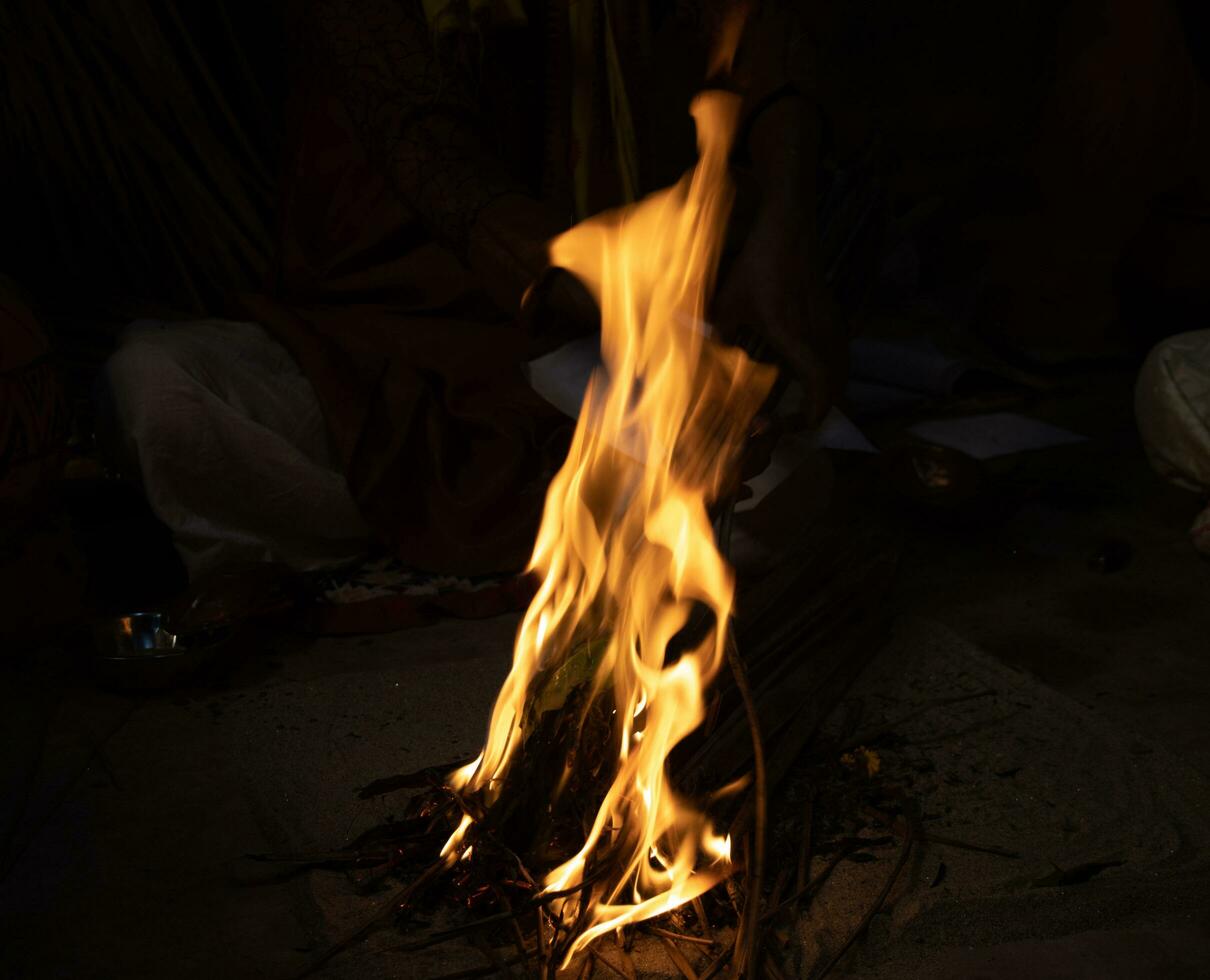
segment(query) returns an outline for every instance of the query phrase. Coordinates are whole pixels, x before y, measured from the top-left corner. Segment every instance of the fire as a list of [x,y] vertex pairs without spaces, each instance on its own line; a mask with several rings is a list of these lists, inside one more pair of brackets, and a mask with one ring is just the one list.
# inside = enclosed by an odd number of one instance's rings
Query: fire
[[[704,315],[733,198],[727,163],[738,113],[738,97],[715,90],[698,95],[691,108],[698,130],[699,163],[680,183],[635,205],[582,223],[551,243],[551,262],[576,274],[595,295],[602,313],[602,367],[589,386],[566,462],[551,484],[531,563],[541,583],[517,633],[512,668],[498,695],[480,758],[448,778],[473,812],[487,812],[501,792],[507,770],[524,746],[537,680],[588,639],[606,644],[591,683],[592,699],[612,699],[616,762],[611,783],[578,853],[544,877],[546,894],[585,886],[591,899],[583,915],[579,893],[550,901],[550,912],[574,933],[567,959],[609,930],[665,913],[710,889],[730,872],[730,840],[717,834],[709,817],[673,791],[665,768],[670,751],[705,719],[705,692],[723,666],[734,592],[732,572],[717,549],[708,509],[727,489],[750,421],[772,382],[773,370],[709,339]],[[703,606],[711,613],[704,631],[678,657],[669,645]],[[467,815],[442,852],[451,863],[465,849],[475,818]]]

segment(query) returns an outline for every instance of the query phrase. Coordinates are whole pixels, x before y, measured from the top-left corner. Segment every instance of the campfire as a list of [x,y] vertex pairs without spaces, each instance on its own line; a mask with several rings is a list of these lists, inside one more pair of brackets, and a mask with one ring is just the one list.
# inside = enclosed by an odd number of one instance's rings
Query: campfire
[[[676,793],[666,772],[669,753],[705,719],[705,692],[725,663],[734,589],[731,573],[716,545],[710,510],[726,489],[753,416],[769,390],[773,372],[709,338],[704,316],[732,197],[727,165],[739,98],[707,91],[691,107],[699,133],[699,164],[683,182],[632,207],[579,225],[552,243],[552,262],[575,273],[592,290],[601,308],[603,368],[590,384],[566,462],[551,484],[531,566],[542,582],[517,634],[512,670],[498,696],[482,753],[448,780],[465,805],[464,816],[442,852],[451,865],[474,847],[475,831],[509,791],[511,769],[523,764],[543,690],[578,651],[591,651],[587,690],[576,706],[582,728],[599,704],[608,705],[608,743],[613,758],[593,773],[607,788],[579,849],[542,877],[542,895],[584,889],[547,906],[565,937],[564,963],[601,935],[688,903],[731,873],[731,841],[714,828],[710,815]],[[552,795],[583,787],[583,754],[567,759]]]
[[[750,609],[763,638],[740,658],[732,627],[737,584],[724,553],[744,452],[756,413],[771,391],[776,371],[713,336],[706,315],[734,196],[729,163],[741,100],[729,92],[705,91],[690,106],[698,133],[698,164],[679,183],[632,206],[585,221],[551,242],[550,263],[577,276],[600,307],[602,365],[589,384],[566,460],[550,485],[530,567],[539,586],[516,634],[512,666],[496,699],[481,752],[452,771],[440,767],[366,786],[365,798],[404,788],[423,788],[402,819],[362,836],[349,851],[313,863],[354,865],[353,883],[367,889],[428,859],[372,921],[325,952],[310,973],[391,917],[406,915],[443,888],[478,916],[399,948],[416,950],[495,927],[511,937],[517,954],[507,961],[484,946],[494,970],[521,963],[545,976],[592,968],[607,936],[624,945],[638,925],[660,938],[682,975],[697,976],[674,940],[699,944],[713,957],[702,977],[731,965],[737,975],[750,975],[769,919],[817,884],[804,878],[809,856],[800,855],[797,893],[783,902],[784,874],[761,918],[769,774],[784,776],[822,715],[862,663],[850,642],[834,643],[837,623],[865,616],[869,563],[856,572],[834,565],[850,594],[804,604],[802,575],[781,576]],[[815,664],[784,656],[787,649],[811,643],[816,632],[828,637]],[[700,936],[668,930],[690,905]],[[766,721],[779,738],[767,768],[761,728]],[[744,663],[762,669],[759,690],[750,689]],[[791,596],[788,611],[766,597]]]

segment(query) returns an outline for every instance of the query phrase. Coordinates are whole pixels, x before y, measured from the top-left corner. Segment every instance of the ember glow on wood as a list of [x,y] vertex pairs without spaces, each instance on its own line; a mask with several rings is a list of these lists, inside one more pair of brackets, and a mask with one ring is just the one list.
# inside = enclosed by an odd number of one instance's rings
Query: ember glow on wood
[[[699,164],[682,182],[635,205],[582,223],[551,243],[552,264],[572,271],[593,292],[602,310],[602,365],[589,386],[567,461],[551,483],[531,565],[542,583],[518,631],[512,668],[496,700],[484,748],[476,761],[450,775],[448,783],[467,802],[467,814],[441,852],[451,865],[474,843],[475,813],[489,813],[530,735],[538,682],[588,642],[602,649],[589,686],[591,700],[612,702],[613,773],[603,773],[603,800],[578,852],[544,876],[545,894],[585,887],[587,904],[579,892],[551,900],[549,910],[573,936],[565,963],[596,938],[623,925],[658,916],[703,894],[730,873],[730,840],[717,832],[709,815],[680,797],[669,784],[666,764],[670,751],[704,720],[704,693],[723,666],[734,591],[733,573],[717,549],[707,508],[726,491],[752,417],[771,387],[773,370],[707,338],[694,325],[703,322],[732,198],[728,158],[739,108],[736,96],[712,91],[698,95],[691,108],[698,130]],[[692,612],[708,609],[703,629],[684,643]],[[565,772],[555,793],[568,786]]]

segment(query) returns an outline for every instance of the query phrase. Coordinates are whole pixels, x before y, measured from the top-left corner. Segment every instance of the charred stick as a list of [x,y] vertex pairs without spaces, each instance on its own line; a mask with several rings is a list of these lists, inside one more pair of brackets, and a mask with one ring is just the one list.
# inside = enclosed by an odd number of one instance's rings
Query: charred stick
[[770,893],[769,902],[770,906],[776,907],[779,903],[788,881],[791,870],[787,867],[783,867],[775,880],[774,887]]
[[[511,924],[516,932],[520,935],[518,920],[524,913],[532,909],[537,912],[540,927],[543,921],[544,902],[549,896],[541,896],[526,903],[519,908],[512,907],[503,893],[494,886],[490,886],[506,910],[499,913],[433,933],[421,940],[392,947],[392,951],[403,952],[422,950],[474,932],[480,929],[497,925]],[[538,934],[539,947],[545,946],[545,931],[539,927]],[[577,888],[569,889],[559,894],[571,894],[588,883],[584,882]]]
[[[488,976],[499,972],[499,968],[493,965],[484,967],[474,968],[443,975],[434,980],[468,980],[479,977]],[[500,961],[500,967],[507,967],[515,965],[520,962],[520,957],[515,955],[507,959]]]
[[[921,828],[917,832],[916,837],[921,842],[932,843],[968,851],[987,854],[1007,859],[1019,860],[1022,856],[1018,853],[991,846],[979,845],[925,831]],[[901,835],[907,835],[906,824],[902,817],[894,817],[870,806],[866,811],[882,825]]]
[[706,968],[700,975],[698,980],[710,980],[722,969],[727,959],[734,953],[734,947],[729,947],[721,952]]
[[386,904],[385,908],[348,936],[334,944],[319,957],[298,976],[299,980],[312,975],[329,961],[371,933],[386,919],[403,909],[415,895],[429,885],[437,875],[448,868],[452,862],[443,858],[428,867],[420,877],[396,892]]
[[[473,936],[470,940],[471,944],[481,953],[496,972],[511,977],[512,974],[495,949],[480,936]],[[520,955],[525,958],[523,949]]]
[[628,977],[624,970],[615,965],[600,953],[590,947],[589,951],[590,955],[593,959],[624,980],[634,980],[634,976]]
[[475,932],[481,929],[516,920],[516,913],[510,912],[503,912],[458,926],[436,932],[422,939],[392,947],[393,952],[410,952],[432,947]]
[[645,931],[656,936],[673,940],[685,942],[696,945],[710,947],[716,945],[712,940],[680,933],[675,931],[653,926],[646,926]]
[[815,793],[813,789],[809,789],[803,820],[803,831],[799,850],[795,886],[795,892],[802,892],[809,879],[809,873],[812,854],[812,835],[814,816]]
[[628,980],[637,980],[637,971],[628,949],[623,946],[619,946],[619,957],[621,961],[624,972]]
[[859,737],[852,738],[840,746],[838,751],[842,753],[852,751],[862,746],[871,744],[886,736],[895,732],[900,726],[921,716],[937,707],[947,706],[984,698],[995,696],[999,693],[996,689],[987,689],[964,695],[930,700],[920,708],[883,725],[879,729],[865,732]]
[[420,789],[440,787],[446,777],[451,771],[461,768],[474,761],[474,757],[468,757],[442,765],[427,767],[413,772],[375,780],[358,790],[357,797],[364,800],[388,794],[401,789]]
[[839,962],[855,942],[868,928],[875,914],[881,909],[903,870],[912,851],[917,831],[917,821],[913,818],[908,821],[905,839],[897,862],[875,901],[869,908],[856,928],[837,952],[826,963],[814,980],[823,980]]
[[502,889],[493,884],[492,889],[505,914],[509,916],[510,923],[516,948],[522,956],[526,975],[532,975],[529,959],[525,951],[525,940],[518,921],[506,894]]
[[433,812],[425,833],[427,835],[432,834],[436,831],[447,812],[453,805],[453,799],[448,799]]
[[698,976],[682,953],[671,940],[660,934],[659,941],[663,946],[670,960],[686,980],[698,980]]
[[760,921],[765,922],[772,921],[779,913],[808,895],[812,895],[826,880],[844,858],[857,849],[855,845],[850,844],[838,852],[818,875],[809,882],[803,889],[799,890],[765,913]]
[[772,980],[785,980],[785,975],[776,962],[771,952],[766,951],[762,959],[762,965],[766,975]]
[[537,946],[540,958],[545,961],[547,952],[546,945],[544,909],[540,907],[536,909],[536,920]]
[[351,851],[336,851],[332,852],[324,852],[292,854],[244,854],[246,859],[264,863],[295,864],[306,866],[313,866],[339,864],[354,864],[371,863],[375,865],[382,864],[390,860],[392,854],[386,851],[370,852]]
[[955,839],[936,835],[929,833],[922,833],[918,836],[925,842],[952,847],[973,852],[987,854],[1007,859],[1019,860],[1022,854],[999,848],[972,844]]
[[703,937],[713,943],[714,939],[713,931],[705,912],[701,897],[698,896],[693,899],[693,906]]

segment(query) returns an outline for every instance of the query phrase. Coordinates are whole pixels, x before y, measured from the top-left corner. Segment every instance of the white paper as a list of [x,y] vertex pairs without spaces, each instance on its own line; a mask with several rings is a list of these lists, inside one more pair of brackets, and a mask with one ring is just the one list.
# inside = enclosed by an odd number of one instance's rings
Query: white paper
[[[790,434],[781,437],[775,446],[769,466],[747,484],[753,495],[736,506],[739,512],[751,510],[792,473],[817,449],[832,449],[870,453],[878,452],[855,424],[837,409],[833,407],[815,432]],[[594,370],[601,366],[598,336],[576,340],[528,364],[529,382],[536,392],[569,417],[578,418],[588,384]],[[782,403],[789,412],[802,400],[802,389],[796,383],[789,386]],[[639,459],[636,446],[619,447]]]
[[909,431],[930,443],[961,451],[978,460],[985,460],[1026,451],[1079,443],[1086,441],[1084,436],[1039,420],[1015,413],[1001,412],[920,422],[910,427]]

